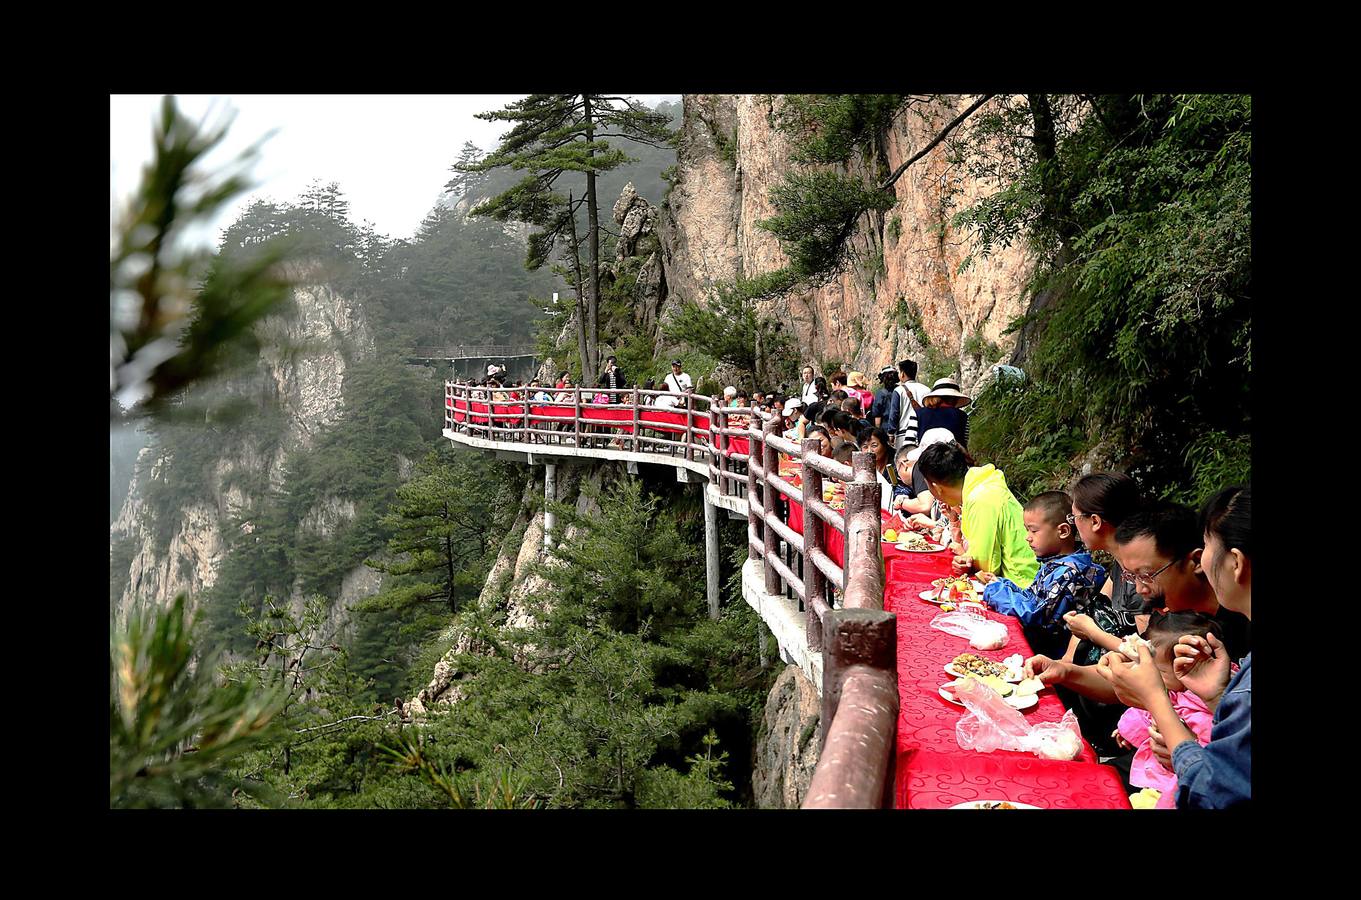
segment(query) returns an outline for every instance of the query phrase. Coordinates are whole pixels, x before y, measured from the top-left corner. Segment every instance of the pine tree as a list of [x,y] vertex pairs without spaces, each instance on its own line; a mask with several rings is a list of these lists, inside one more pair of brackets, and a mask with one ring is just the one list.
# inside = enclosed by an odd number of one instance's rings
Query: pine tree
[[[480,119],[515,123],[494,152],[475,162],[460,162],[454,170],[464,173],[481,173],[506,167],[529,172],[517,185],[479,205],[473,214],[489,216],[499,221],[521,221],[541,229],[531,236],[526,264],[531,270],[543,267],[561,241],[580,320],[579,349],[584,373],[599,371],[600,232],[596,176],[630,161],[629,157],[609,144],[607,138],[621,138],[655,146],[671,139],[667,115],[651,112],[634,100],[594,94],[533,94],[498,111],[479,114]],[[563,175],[570,172],[585,173],[585,193],[564,195],[556,190]],[[585,237],[578,237],[575,216],[583,205],[588,219]],[[580,246],[584,242],[589,253],[582,266]]]
[[491,535],[488,527],[495,517],[496,506],[513,506],[506,497],[476,487],[485,471],[466,463],[442,462],[434,452],[421,462],[417,476],[397,490],[397,501],[390,513],[381,519],[381,525],[395,532],[386,547],[391,560],[367,560],[367,565],[390,576],[407,576],[391,579],[383,591],[363,602],[363,609],[400,608],[427,601],[447,602],[450,612],[457,612],[459,600],[475,593],[485,579],[484,563]]

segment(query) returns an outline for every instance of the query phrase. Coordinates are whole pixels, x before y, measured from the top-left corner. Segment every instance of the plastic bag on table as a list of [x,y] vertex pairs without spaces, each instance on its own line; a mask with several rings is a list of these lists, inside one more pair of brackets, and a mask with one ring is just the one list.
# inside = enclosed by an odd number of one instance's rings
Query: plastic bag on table
[[988,620],[979,609],[967,608],[938,614],[932,620],[929,626],[953,635],[969,639],[971,646],[977,649],[986,650],[1001,649],[1007,642],[1007,627],[1002,623]]
[[1082,739],[1076,716],[1068,709],[1060,721],[1030,725],[1019,711],[1005,703],[1000,694],[977,679],[968,678],[957,684],[953,692],[969,711],[956,723],[956,738],[961,748],[985,752],[1011,750],[1032,753],[1041,758],[1072,761],[1082,753]]

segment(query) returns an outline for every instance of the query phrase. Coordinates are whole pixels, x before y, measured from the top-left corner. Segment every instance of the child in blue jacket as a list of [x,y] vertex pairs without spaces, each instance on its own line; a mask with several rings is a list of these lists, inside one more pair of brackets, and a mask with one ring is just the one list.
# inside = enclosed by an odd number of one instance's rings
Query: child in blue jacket
[[980,573],[979,579],[985,582],[983,600],[990,608],[1021,619],[1024,633],[1034,652],[1057,659],[1066,652],[1070,635],[1062,617],[1076,606],[1079,598],[1090,599],[1100,592],[1106,578],[1105,568],[1093,562],[1086,548],[1080,549],[1074,526],[1067,521],[1072,505],[1068,495],[1060,491],[1049,491],[1035,496],[1023,507],[1023,519],[1029,544],[1039,561],[1039,570],[1031,587],[1024,590],[1006,578],[998,578],[990,573]]

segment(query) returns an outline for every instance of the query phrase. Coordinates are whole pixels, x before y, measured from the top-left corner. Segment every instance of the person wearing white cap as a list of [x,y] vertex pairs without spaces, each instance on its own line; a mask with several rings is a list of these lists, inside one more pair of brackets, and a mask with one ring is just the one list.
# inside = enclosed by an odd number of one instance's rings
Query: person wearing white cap
[[959,385],[952,378],[942,378],[935,382],[932,390],[923,399],[921,408],[917,410],[918,427],[923,436],[929,429],[944,428],[950,431],[954,438],[962,447],[967,447],[968,431],[968,414],[961,408],[970,402],[970,397],[959,390]]
[[798,397],[791,397],[785,401],[782,411],[785,424],[791,426],[781,434],[786,439],[801,443],[803,436],[803,425],[800,415],[800,411],[805,403]]
[[947,429],[939,428],[927,431],[922,437],[920,444],[912,447],[903,459],[912,466],[911,475],[914,498],[902,500],[895,505],[895,509],[901,509],[905,516],[921,514],[938,521],[942,515],[937,505],[937,500],[932,496],[925,478],[917,468],[916,463],[923,451],[932,444],[953,441],[953,434]]
[[724,407],[732,407],[736,405],[737,387],[730,385],[724,388],[723,397]]

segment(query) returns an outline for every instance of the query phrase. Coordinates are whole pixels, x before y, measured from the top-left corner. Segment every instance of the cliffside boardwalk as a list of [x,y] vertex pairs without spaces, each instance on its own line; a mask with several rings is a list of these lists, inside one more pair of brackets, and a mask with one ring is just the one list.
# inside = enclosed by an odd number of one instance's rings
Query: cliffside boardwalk
[[[799,446],[778,436],[778,419],[764,419],[760,409],[723,407],[719,398],[637,389],[619,392],[619,404],[591,403],[597,389],[548,389],[554,402],[510,399],[513,389],[493,389],[446,382],[444,435],[454,443],[545,468],[545,493],[554,500],[557,463],[574,458],[622,461],[636,475],[640,463],[672,466],[679,481],[701,483],[705,513],[707,596],[711,618],[719,612],[719,567],[717,511],[720,507],[748,519],[748,557],[742,572],[743,595],[775,636],[783,657],[801,668],[821,693],[820,739],[823,750],[803,808],[867,808],[892,805],[895,736],[898,708],[895,617],[883,611],[884,581],[880,536],[879,493],[871,453],[856,453],[850,467],[819,455],[815,438]],[[834,478],[846,484],[846,515],[823,501],[823,478]],[[803,484],[798,488],[779,474],[780,453],[802,462]],[[552,547],[555,523],[547,516],[544,525],[545,550]],[[671,407],[654,405],[666,397]]]

